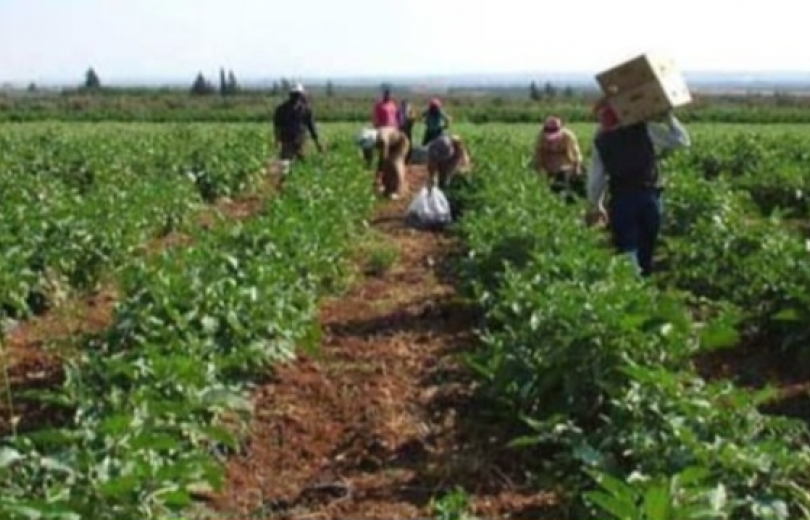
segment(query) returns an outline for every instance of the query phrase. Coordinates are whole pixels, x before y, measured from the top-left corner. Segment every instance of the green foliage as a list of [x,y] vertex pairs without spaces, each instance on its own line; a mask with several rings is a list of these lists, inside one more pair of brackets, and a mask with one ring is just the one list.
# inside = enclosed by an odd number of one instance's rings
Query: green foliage
[[[810,519],[810,439],[805,424],[759,411],[773,392],[742,390],[729,381],[704,381],[693,368],[695,355],[765,336],[762,347],[806,359],[809,275],[805,239],[789,219],[808,219],[804,198],[807,131],[801,128],[762,129],[692,125],[693,149],[666,158],[665,222],[661,272],[652,280],[639,280],[622,258],[611,253],[604,233],[582,226],[582,204],[569,205],[553,195],[527,166],[538,125],[458,127],[472,153],[473,174],[455,178],[447,193],[459,221],[452,226],[466,249],[458,266],[464,294],[479,303],[485,317],[480,346],[466,357],[484,392],[505,416],[522,418],[526,435],[514,440],[514,448],[541,447],[545,456],[527,460],[527,471],[545,476],[579,518],[650,519],[683,518]],[[240,449],[240,436],[228,425],[251,412],[246,396],[251,378],[319,343],[315,317],[319,296],[339,289],[373,203],[368,179],[350,139],[354,125],[329,126],[330,153],[294,167],[282,197],[268,201],[256,217],[241,223],[221,223],[206,231],[187,226],[195,207],[253,187],[268,153],[267,125],[103,126],[25,125],[0,128],[0,183],[4,189],[2,299],[8,311],[24,315],[63,290],[87,290],[112,273],[122,292],[110,328],[88,342],[59,391],[42,397],[74,411],[66,426],[5,439],[0,450],[0,515],[4,518],[164,518],[185,512],[193,489],[202,485],[216,488],[222,478],[221,458]],[[178,228],[192,235],[192,245],[144,258],[139,245]],[[433,512],[441,518],[463,518],[469,504],[461,491],[434,501]],[[395,259],[393,250],[375,249],[364,259],[379,271]],[[588,154],[592,127],[575,127]],[[550,109],[542,104],[531,117]]]
[[[282,197],[272,198],[255,218],[239,223],[224,221],[207,230],[194,228],[190,247],[168,249],[154,256],[132,258],[119,273],[120,297],[110,328],[88,341],[80,356],[66,367],[66,379],[61,389],[41,396],[72,411],[72,420],[63,426],[4,439],[0,448],[0,517],[12,520],[27,518],[166,518],[179,516],[192,502],[192,491],[201,488],[217,488],[223,479],[222,457],[239,450],[241,439],[233,426],[248,418],[252,407],[247,399],[250,381],[276,363],[291,359],[298,348],[314,348],[318,342],[316,307],[319,296],[331,291],[347,273],[346,259],[374,203],[363,170],[348,153],[295,166]],[[217,159],[219,147],[212,146],[204,161],[236,176],[213,179],[241,179],[240,169],[265,159],[264,148],[251,146],[264,141],[264,133],[237,133],[234,141],[222,129],[214,132],[231,153]],[[175,148],[211,146],[206,131],[195,129],[173,144]],[[186,165],[179,161],[180,173],[162,169],[163,175],[183,180]],[[198,196],[186,177],[184,194],[189,199]],[[143,211],[147,206],[121,207],[121,211]],[[130,147],[144,138],[136,133]],[[142,145],[129,150],[149,150]]]
[[[218,89],[200,72],[188,87],[166,88],[117,88],[108,86],[90,91],[80,88],[56,92],[39,91],[35,96],[24,92],[0,93],[0,121],[46,121],[209,122],[267,122],[271,108],[285,99],[290,82],[285,78],[263,89],[252,89],[242,86],[233,93],[229,74],[226,80],[228,96],[216,96]],[[590,123],[594,121],[592,107],[597,95],[594,91],[575,92],[573,88],[546,84],[533,87],[527,85],[481,92],[476,89],[453,89],[440,93],[444,106],[455,122],[540,124],[549,114],[557,115],[567,122]],[[725,97],[719,96],[697,96],[694,103],[677,111],[686,122],[742,124],[810,123],[810,112],[806,111],[808,100],[802,97],[738,96]],[[373,86],[366,88],[342,86],[338,89],[329,82],[319,85],[307,85],[308,97],[319,121],[364,123],[368,121],[369,110],[380,91]],[[399,96],[408,98],[416,108],[426,107],[430,97],[436,94],[398,89]]]
[[0,129],[0,181],[4,194],[4,204],[0,214],[4,232],[0,239],[5,254],[0,266],[0,303],[7,314],[16,317],[42,312],[72,290],[87,291],[95,289],[105,274],[126,264],[147,241],[182,229],[195,208],[203,202],[212,202],[248,189],[258,181],[268,140],[261,133],[232,129],[125,127],[86,128],[55,125]]
[[476,520],[468,513],[469,507],[469,498],[462,488],[457,488],[437,499],[431,499],[431,507],[434,520]]
[[[513,442],[514,448],[539,447],[545,455],[532,469],[544,475],[577,512],[572,518],[682,518],[702,514],[709,518],[810,518],[810,456],[808,431],[804,423],[763,414],[758,407],[773,395],[742,390],[727,381],[706,382],[694,372],[692,358],[698,353],[732,346],[755,327],[790,334],[798,349],[806,331],[805,242],[776,216],[764,217],[745,180],[763,182],[762,172],[793,161],[771,133],[746,142],[746,134],[707,135],[709,145],[668,157],[663,165],[670,183],[665,196],[667,269],[655,280],[639,280],[621,256],[612,254],[605,235],[582,224],[583,203],[571,206],[554,196],[537,176],[525,167],[531,136],[503,129],[485,143],[472,137],[476,179],[447,192],[462,209],[462,221],[454,226],[467,251],[459,266],[466,294],[479,302],[486,316],[479,349],[467,356],[467,362],[479,377],[481,389],[506,416],[521,416],[527,425],[527,434]],[[701,175],[701,155],[719,149],[717,176]],[[710,298],[709,312],[694,307],[695,297]],[[730,149],[747,153],[746,160],[735,164]],[[806,142],[807,136],[793,135],[795,142]],[[603,489],[594,491],[594,475]]]

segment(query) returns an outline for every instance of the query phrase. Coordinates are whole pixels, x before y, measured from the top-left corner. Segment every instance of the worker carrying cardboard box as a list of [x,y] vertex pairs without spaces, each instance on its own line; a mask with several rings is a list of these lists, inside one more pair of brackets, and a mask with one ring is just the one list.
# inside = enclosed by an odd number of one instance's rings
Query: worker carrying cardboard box
[[608,96],[612,109],[617,113],[620,125],[628,125],[649,120],[669,110],[689,104],[692,100],[689,89],[679,68],[672,59],[652,54],[643,54],[596,75],[596,79],[603,93]]
[[[662,220],[662,186],[657,163],[656,148],[664,150],[690,146],[690,138],[686,130],[674,116],[671,110],[667,111],[664,124],[642,121],[622,126],[616,111],[604,97],[594,108],[599,121],[599,127],[595,136],[591,163],[588,174],[588,194],[589,208],[586,214],[586,221],[590,223],[600,219],[608,224],[617,250],[628,255],[643,277],[649,276],[653,268],[653,256]],[[604,201],[606,193],[609,197],[607,208]]]

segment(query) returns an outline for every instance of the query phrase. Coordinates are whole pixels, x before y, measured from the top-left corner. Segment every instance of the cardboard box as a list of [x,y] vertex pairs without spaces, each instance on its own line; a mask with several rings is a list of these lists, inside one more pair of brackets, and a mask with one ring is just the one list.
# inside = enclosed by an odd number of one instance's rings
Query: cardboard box
[[598,74],[596,78],[602,90],[617,113],[623,126],[657,117],[671,109],[689,104],[692,100],[688,87],[679,69],[671,59],[645,54]]

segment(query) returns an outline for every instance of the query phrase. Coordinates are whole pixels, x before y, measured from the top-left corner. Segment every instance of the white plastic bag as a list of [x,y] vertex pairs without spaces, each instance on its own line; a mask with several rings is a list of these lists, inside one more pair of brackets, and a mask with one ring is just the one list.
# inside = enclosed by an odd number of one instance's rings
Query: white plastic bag
[[427,187],[423,187],[414,199],[407,210],[406,217],[412,224],[418,227],[425,227],[448,224],[452,219],[449,202],[443,192],[437,187],[430,189]]

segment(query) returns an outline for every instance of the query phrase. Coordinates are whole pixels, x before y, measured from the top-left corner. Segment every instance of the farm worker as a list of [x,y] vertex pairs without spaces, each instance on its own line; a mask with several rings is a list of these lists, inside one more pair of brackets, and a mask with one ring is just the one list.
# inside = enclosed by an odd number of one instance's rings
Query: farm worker
[[[410,143],[405,134],[396,128],[386,127],[378,129],[369,129],[363,132],[357,141],[364,149],[369,149],[369,142],[378,151],[377,173],[375,181],[379,180],[382,185],[384,196],[393,199],[398,199],[404,191],[406,182],[405,175],[405,158],[410,147]],[[363,151],[368,163],[370,154]]]
[[[688,147],[691,143],[689,135],[670,110],[666,113],[664,125],[651,122],[641,122],[621,127],[618,115],[605,99],[597,104],[595,109],[600,122],[595,139],[588,179],[588,194],[589,208],[585,220],[592,221],[598,218],[609,223],[615,246],[620,253],[626,254],[645,278],[652,273],[653,256],[662,220],[661,194],[662,186],[657,164],[656,147],[662,150]],[[609,207],[606,212],[604,201],[605,191],[609,192]]]
[[372,115],[372,126],[377,129],[386,127],[399,128],[398,113],[398,106],[391,96],[391,92],[389,88],[384,88],[382,98],[375,103]]
[[365,164],[367,168],[372,168],[373,154],[376,146],[377,136],[377,129],[365,128],[357,135],[355,141],[358,147],[361,149]]
[[449,127],[450,119],[442,109],[440,100],[434,97],[430,102],[427,110],[423,113],[423,117],[426,127],[423,139],[422,145],[425,146],[429,143],[443,134],[445,129]]
[[323,152],[314,122],[313,115],[304,95],[304,88],[300,83],[296,83],[290,89],[288,99],[278,106],[275,110],[273,120],[275,145],[280,148],[280,156],[282,160],[304,159],[303,149],[306,137],[306,130],[310,134],[319,152]]
[[458,135],[443,135],[430,142],[427,148],[427,166],[431,187],[439,185],[440,189],[446,189],[452,177],[458,169],[462,169],[469,166],[469,156],[465,146]]
[[534,152],[533,167],[539,173],[547,176],[551,184],[552,191],[559,193],[567,188],[574,182],[574,188],[581,196],[585,196],[585,185],[581,167],[582,157],[577,137],[572,130],[564,126],[560,118],[551,115],[545,121],[543,126],[536,139]]
[[[416,115],[410,103],[406,100],[402,100],[398,112],[398,121],[399,129],[405,134],[411,144],[413,141],[413,129],[416,119]],[[408,153],[406,157],[406,164],[410,162],[412,151],[412,147],[409,147]]]

